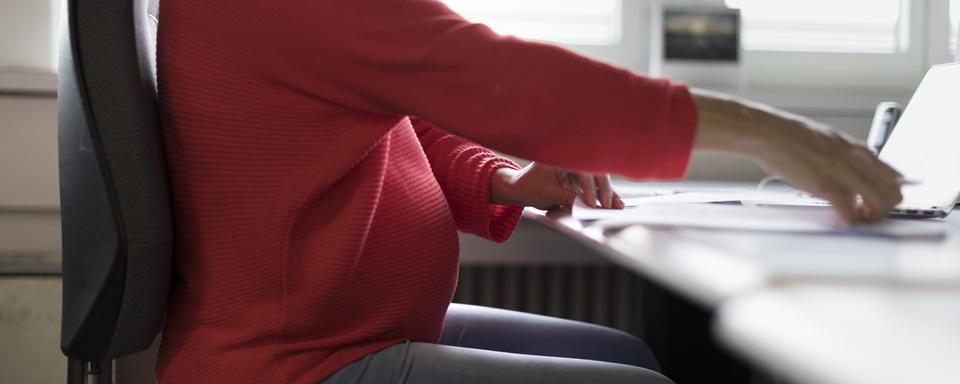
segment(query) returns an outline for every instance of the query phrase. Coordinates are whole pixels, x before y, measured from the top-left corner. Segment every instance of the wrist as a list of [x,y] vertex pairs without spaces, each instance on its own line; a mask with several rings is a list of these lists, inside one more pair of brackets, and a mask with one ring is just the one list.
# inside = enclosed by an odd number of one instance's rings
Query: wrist
[[500,167],[491,175],[490,184],[490,197],[489,201],[494,204],[501,204],[506,205],[515,204],[515,182],[518,171],[510,167]]
[[748,103],[731,96],[696,89],[693,93],[698,112],[699,120],[694,145],[694,149],[722,152],[730,154],[748,157],[757,157],[765,146],[770,132],[762,128],[765,124],[762,120],[768,119],[772,114],[762,106]]

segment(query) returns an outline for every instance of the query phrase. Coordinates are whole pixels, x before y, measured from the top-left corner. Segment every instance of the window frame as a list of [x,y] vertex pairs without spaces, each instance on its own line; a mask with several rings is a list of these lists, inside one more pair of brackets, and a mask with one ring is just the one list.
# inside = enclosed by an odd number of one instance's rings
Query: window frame
[[953,62],[954,58],[950,45],[950,35],[952,31],[950,12],[950,1],[925,0],[928,1],[927,28],[928,40],[927,38],[928,50],[927,67],[937,64]]
[[[948,9],[945,11],[949,16],[949,24],[948,28],[949,32],[948,41],[950,41],[948,48],[954,55],[954,61],[960,61],[960,17],[958,17],[955,21],[953,17],[955,13],[960,16],[960,0],[950,0],[947,4]],[[956,9],[952,8],[956,5]]]

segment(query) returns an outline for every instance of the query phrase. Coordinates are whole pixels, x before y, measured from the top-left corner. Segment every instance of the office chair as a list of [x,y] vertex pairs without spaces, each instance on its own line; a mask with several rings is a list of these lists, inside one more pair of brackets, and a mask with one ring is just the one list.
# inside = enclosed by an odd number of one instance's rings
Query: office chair
[[63,263],[63,288],[61,349],[68,358],[67,383],[115,383],[115,359],[146,349],[152,344],[162,326],[172,273],[173,232],[169,190],[158,114],[155,71],[156,1],[142,0],[67,0],[61,47],[59,86],[59,152]]

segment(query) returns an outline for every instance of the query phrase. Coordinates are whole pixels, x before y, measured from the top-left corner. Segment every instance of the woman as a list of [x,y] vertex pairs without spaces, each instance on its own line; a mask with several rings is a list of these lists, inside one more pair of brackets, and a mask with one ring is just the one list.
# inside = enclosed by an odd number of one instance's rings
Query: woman
[[[575,194],[563,188],[564,169],[574,169],[586,200],[607,207],[621,206],[602,174],[613,173],[636,179],[682,178],[692,149],[713,150],[754,158],[769,172],[830,200],[848,221],[878,219],[900,199],[897,175],[862,147],[805,119],[720,96],[688,91],[682,84],[641,77],[550,46],[497,35],[482,25],[471,24],[434,0],[292,0],[277,2],[250,0],[163,0],[159,36],[159,82],[177,223],[179,277],[171,300],[158,367],[159,382],[321,383],[667,382],[642,343],[612,330],[541,317],[467,307],[448,307],[457,281],[457,229],[502,242],[511,234],[523,205],[546,207],[570,204]],[[521,169],[480,145],[548,164]]]

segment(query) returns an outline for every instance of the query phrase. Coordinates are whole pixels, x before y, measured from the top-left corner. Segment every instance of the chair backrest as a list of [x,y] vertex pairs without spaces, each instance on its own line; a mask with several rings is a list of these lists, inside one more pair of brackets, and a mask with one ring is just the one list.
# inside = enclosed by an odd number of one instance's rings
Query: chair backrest
[[59,86],[59,138],[63,271],[63,298],[61,348],[68,357],[93,362],[101,362],[144,349],[151,344],[162,325],[171,278],[173,237],[170,198],[157,105],[155,62],[156,24],[147,11],[157,8],[147,0],[67,0],[61,46]]

